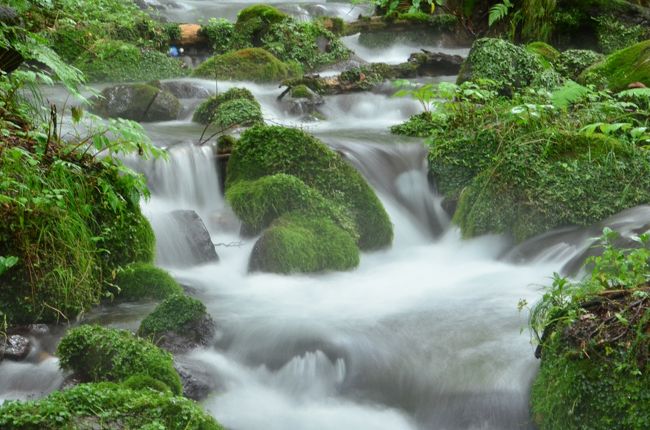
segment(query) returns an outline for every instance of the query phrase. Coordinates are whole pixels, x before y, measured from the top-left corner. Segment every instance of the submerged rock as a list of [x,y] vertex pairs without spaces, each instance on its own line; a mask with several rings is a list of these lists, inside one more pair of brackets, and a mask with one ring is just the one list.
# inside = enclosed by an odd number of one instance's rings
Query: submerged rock
[[184,81],[165,81],[159,83],[159,88],[170,93],[176,97],[181,99],[184,98],[206,98],[210,96],[210,92],[205,88],[195,83]]
[[183,396],[196,401],[203,401],[215,387],[211,382],[209,373],[205,369],[205,368],[193,363],[182,360],[176,360],[174,366],[180,377],[183,388]]
[[305,85],[299,85],[291,88],[287,98],[286,96],[281,98],[281,103],[285,111],[289,112],[292,115],[310,117],[319,117],[323,114],[317,109],[325,103],[325,102],[323,97]]
[[106,88],[102,91],[101,96],[92,100],[91,111],[104,117],[121,118],[144,122],[176,120],[181,112],[180,100],[170,92],[145,84],[134,84],[132,85],[118,85]]

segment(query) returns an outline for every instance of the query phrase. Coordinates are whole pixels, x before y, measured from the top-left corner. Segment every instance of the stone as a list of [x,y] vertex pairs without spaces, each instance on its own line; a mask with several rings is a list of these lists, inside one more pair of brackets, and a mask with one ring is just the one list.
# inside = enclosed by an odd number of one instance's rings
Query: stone
[[159,83],[162,90],[167,91],[179,99],[188,98],[206,98],[210,96],[210,92],[205,88],[191,82],[183,81],[167,81]]
[[6,359],[16,361],[20,361],[26,358],[31,350],[31,343],[28,338],[20,335],[10,335],[2,342],[0,342],[0,357],[4,357]]
[[125,84],[109,87],[103,90],[100,97],[96,97],[91,100],[91,111],[101,116],[113,118],[117,117],[142,122],[167,121],[177,119],[181,111],[181,104],[177,97],[168,91],[163,90],[147,84]]
[[183,388],[183,396],[196,401],[203,401],[215,387],[210,378],[209,373],[199,365],[183,360],[177,360],[175,362],[175,368],[180,377]]
[[219,258],[209,233],[203,222],[197,213],[192,210],[177,210],[170,213],[184,235],[189,245],[192,254],[193,260],[195,264],[201,264],[214,262],[218,262]]

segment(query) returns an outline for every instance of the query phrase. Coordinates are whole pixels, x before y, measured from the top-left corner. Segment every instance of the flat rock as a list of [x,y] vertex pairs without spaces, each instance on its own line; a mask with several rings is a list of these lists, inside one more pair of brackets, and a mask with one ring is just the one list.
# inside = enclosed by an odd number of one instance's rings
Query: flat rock
[[31,342],[27,337],[19,335],[11,335],[6,338],[6,340],[0,344],[0,357],[10,360],[16,361],[20,361],[26,358],[31,349]]

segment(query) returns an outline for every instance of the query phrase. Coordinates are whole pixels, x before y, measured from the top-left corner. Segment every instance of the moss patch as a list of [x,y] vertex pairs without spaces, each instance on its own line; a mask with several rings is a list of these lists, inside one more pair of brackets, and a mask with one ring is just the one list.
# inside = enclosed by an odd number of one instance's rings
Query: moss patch
[[348,270],[357,266],[359,262],[359,252],[353,237],[328,219],[294,213],[285,215],[276,220],[263,234],[261,238],[257,241],[251,255],[249,269],[253,271],[262,271],[287,274],[298,272],[304,273],[319,272],[329,270]]
[[278,82],[284,79],[299,76],[299,70],[282,62],[272,54],[261,48],[247,48],[241,50],[211,57],[194,70],[193,76],[213,79],[217,78],[219,79],[249,81],[258,82]]
[[541,57],[543,65],[548,68],[552,66],[558,59],[561,53],[550,45],[544,42],[533,42],[526,45],[526,50],[535,54]]
[[133,389],[113,383],[84,384],[62,391],[58,391],[41,400],[24,402],[6,402],[0,408],[0,427],[15,430],[62,430],[69,429],[88,430],[96,428],[150,429],[191,430],[222,430],[222,427],[193,401],[148,389]]
[[213,124],[221,129],[226,129],[236,127],[246,127],[258,124],[263,123],[263,118],[259,102],[246,99],[235,99],[222,103],[213,118]]
[[256,102],[257,101],[249,89],[236,87],[230,89],[223,93],[212,96],[200,104],[193,115],[192,121],[205,125],[212,122],[215,114],[221,104],[225,102],[237,99],[245,99]]
[[193,334],[185,331],[207,316],[206,306],[198,300],[187,296],[183,294],[176,294],[166,299],[150,314],[142,321],[137,334],[144,337],[151,337],[155,338],[167,332],[174,332],[188,336]]
[[178,284],[167,272],[148,263],[134,263],[127,266],[118,273],[114,282],[117,286],[119,290],[117,294],[118,299],[123,300],[130,301],[146,299],[163,299],[174,294],[179,294],[183,292],[182,288]]
[[604,81],[609,89],[616,91],[620,91],[626,89],[630,83],[639,82],[650,87],[650,39],[622,50],[615,52],[607,57],[603,61],[588,68],[580,77],[580,81],[600,83]]
[[244,133],[234,149],[229,162],[227,181],[228,186],[240,180],[254,180],[263,176],[284,173],[297,177],[307,185],[317,190],[325,197],[346,208],[355,221],[359,235],[359,245],[361,249],[377,249],[391,245],[393,236],[392,225],[380,201],[358,172],[338,155],[321,142],[300,130],[276,126],[255,126]]
[[186,76],[187,72],[180,60],[172,58],[163,53],[154,50],[142,49],[128,43],[106,40],[99,40],[92,45],[89,50],[79,57],[74,65],[82,71],[90,82],[111,82],[146,81]]
[[180,378],[173,366],[173,361],[171,355],[163,351],[148,341],[137,338],[129,331],[105,328],[98,326],[87,325],[71,329],[62,340],[57,349],[57,355],[60,359],[60,364],[63,369],[71,370],[85,381],[122,381],[136,374],[147,375],[166,384],[176,394],[180,394],[182,390]]

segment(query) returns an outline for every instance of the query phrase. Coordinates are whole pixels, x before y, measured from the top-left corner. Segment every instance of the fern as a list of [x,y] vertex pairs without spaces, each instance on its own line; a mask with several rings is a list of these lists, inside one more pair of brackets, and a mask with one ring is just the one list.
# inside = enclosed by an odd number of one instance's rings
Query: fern
[[561,87],[553,92],[551,96],[551,100],[554,107],[561,109],[565,109],[579,101],[592,92],[590,89],[579,84],[573,81],[569,81]]
[[504,0],[503,2],[495,5],[491,7],[489,11],[488,24],[490,27],[495,23],[503,19],[508,15],[510,10],[513,6],[510,0]]

